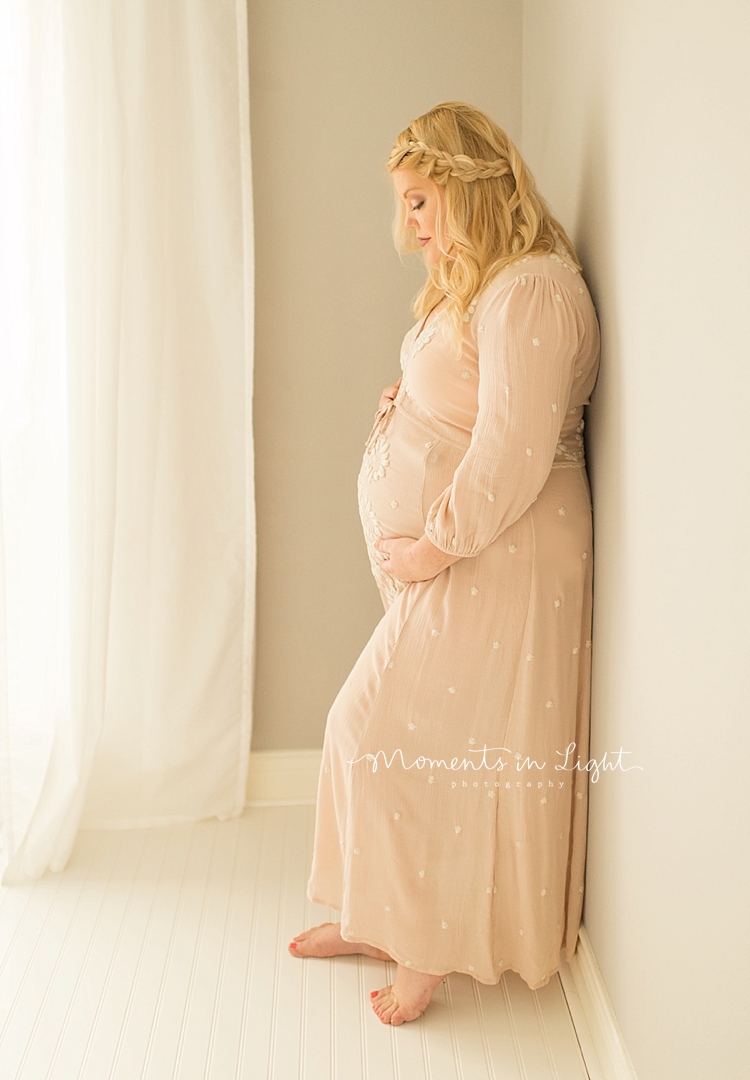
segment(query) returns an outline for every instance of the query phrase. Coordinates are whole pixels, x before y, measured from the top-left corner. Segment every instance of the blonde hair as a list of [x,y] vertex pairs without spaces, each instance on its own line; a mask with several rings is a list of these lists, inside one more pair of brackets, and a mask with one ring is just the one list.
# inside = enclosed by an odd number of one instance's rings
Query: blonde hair
[[[554,251],[580,271],[574,246],[537,189],[531,173],[508,135],[481,110],[460,102],[444,102],[415,120],[398,137],[386,163],[390,172],[407,167],[438,184],[440,200],[436,241],[445,253],[437,264],[429,266],[428,280],[415,298],[413,309],[417,318],[426,315],[444,296],[448,296],[448,314],[457,335],[470,303],[495,275],[507,265],[527,255]],[[406,210],[402,199],[398,197],[393,239],[400,252],[420,251],[414,231],[405,227]]]

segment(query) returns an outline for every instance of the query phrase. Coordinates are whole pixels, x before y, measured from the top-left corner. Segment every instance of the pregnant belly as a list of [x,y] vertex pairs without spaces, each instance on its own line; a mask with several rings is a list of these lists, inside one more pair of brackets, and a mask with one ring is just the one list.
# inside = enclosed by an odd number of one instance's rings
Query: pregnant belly
[[466,450],[444,440],[401,406],[395,406],[380,427],[376,426],[367,445],[358,479],[359,506],[366,538],[370,544],[377,537],[390,538],[400,536],[422,537],[427,513],[434,501],[451,482],[456,469]]

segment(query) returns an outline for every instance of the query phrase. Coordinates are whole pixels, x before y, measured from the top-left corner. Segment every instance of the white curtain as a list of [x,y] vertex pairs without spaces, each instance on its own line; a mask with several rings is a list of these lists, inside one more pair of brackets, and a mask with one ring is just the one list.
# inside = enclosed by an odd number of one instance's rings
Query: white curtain
[[252,437],[252,238],[246,12],[243,0],[0,0],[0,573],[0,881],[10,885],[65,868],[78,828],[125,828],[240,815],[244,806],[250,740],[254,630],[255,534]]

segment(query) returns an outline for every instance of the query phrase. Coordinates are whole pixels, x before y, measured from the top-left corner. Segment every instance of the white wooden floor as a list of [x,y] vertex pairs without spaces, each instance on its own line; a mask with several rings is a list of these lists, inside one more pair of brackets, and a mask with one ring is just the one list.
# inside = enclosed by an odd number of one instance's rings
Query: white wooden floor
[[588,1077],[559,977],[534,993],[512,972],[495,987],[484,986],[464,975],[447,976],[421,1019],[395,1028],[380,1023],[370,1008],[369,991],[393,981],[396,966],[360,956],[300,960],[287,955],[287,942],[301,930],[338,915],[308,902],[305,895],[314,820],[314,806],[248,807],[241,818],[149,830],[81,832],[65,872],[46,875],[32,886],[0,887],[0,1077],[5,1080],[332,1080],[582,1080]]

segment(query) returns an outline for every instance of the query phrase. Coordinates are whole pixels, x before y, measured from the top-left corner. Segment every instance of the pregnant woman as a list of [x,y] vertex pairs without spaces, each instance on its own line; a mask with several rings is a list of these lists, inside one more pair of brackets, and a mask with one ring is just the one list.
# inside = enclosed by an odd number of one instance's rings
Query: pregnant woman
[[542,987],[576,949],[583,899],[587,813],[592,604],[592,502],[583,451],[583,410],[595,385],[599,360],[599,325],[572,243],[547,206],[513,143],[491,119],[468,104],[444,103],[416,120],[398,138],[388,161],[397,197],[396,243],[402,251],[422,248],[429,277],[414,303],[418,322],[403,341],[399,382],[384,391],[358,479],[359,505],[370,560],[386,611],[333,704],[327,721],[318,792],[310,901],[341,911],[341,920],[300,933],[289,946],[293,955],[309,957],[361,953],[397,963],[395,982],[371,993],[379,1020],[396,1025],[419,1017],[446,973],[462,972],[485,984],[496,984],[507,969],[518,973],[532,990]]

